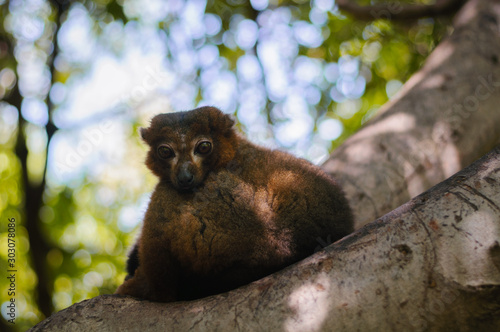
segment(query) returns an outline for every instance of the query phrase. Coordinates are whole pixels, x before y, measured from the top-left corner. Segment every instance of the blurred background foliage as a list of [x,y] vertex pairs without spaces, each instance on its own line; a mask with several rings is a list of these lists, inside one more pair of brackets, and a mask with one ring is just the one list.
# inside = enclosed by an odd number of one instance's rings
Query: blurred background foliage
[[[191,109],[200,105],[214,105],[237,117],[239,127],[254,142],[286,150],[317,163],[324,161],[330,152],[371,117],[419,67],[438,42],[449,33],[449,20],[423,19],[395,24],[386,20],[357,21],[339,11],[333,0],[154,0],[150,1],[122,0],[70,1],[66,0],[0,0],[0,274],[1,330],[25,330],[49,315],[76,302],[103,294],[111,294],[122,281],[127,250],[134,241],[155,180],[143,164],[145,150],[136,133],[156,113]],[[16,218],[16,296],[17,314],[15,326],[6,323],[6,307],[9,302],[7,272],[7,224],[9,218]]]

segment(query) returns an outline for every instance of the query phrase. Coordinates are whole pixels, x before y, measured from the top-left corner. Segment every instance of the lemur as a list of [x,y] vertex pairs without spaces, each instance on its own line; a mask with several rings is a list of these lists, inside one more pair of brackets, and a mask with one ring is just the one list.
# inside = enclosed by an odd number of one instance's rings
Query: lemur
[[297,158],[287,153],[254,145],[237,132],[232,118],[214,107],[202,107],[190,111],[160,114],[152,119],[150,127],[140,131],[142,138],[150,147],[145,164],[159,179],[150,201],[144,220],[141,234],[128,260],[128,276],[116,292],[154,301],[166,302],[195,299],[230,290],[251,282],[277,271],[314,253],[319,238],[340,239],[353,231],[353,217],[344,193],[335,180],[318,167],[303,159]]

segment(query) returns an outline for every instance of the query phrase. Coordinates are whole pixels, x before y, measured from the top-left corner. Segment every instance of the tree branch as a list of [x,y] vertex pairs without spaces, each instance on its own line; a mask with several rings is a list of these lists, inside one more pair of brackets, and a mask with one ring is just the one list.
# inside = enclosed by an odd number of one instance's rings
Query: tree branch
[[398,21],[402,21],[413,20],[425,17],[434,17],[451,14],[457,11],[463,4],[466,0],[438,0],[434,5],[423,5],[403,4],[397,1],[395,2],[369,6],[361,6],[349,0],[337,0],[336,2],[340,10],[347,12],[355,18],[359,20],[364,20],[369,21],[379,19],[384,19]]
[[34,327],[31,331],[135,331],[171,330],[188,331],[234,330],[255,331],[299,331],[312,330],[335,331],[376,330],[426,330],[434,331],[467,329],[484,331],[493,330],[500,325],[500,270],[487,262],[500,260],[500,223],[498,217],[500,213],[500,146],[476,163],[392,212],[311,257],[280,272],[236,290],[196,301],[164,304],[138,300],[128,297],[102,296],[81,302],[52,316]]

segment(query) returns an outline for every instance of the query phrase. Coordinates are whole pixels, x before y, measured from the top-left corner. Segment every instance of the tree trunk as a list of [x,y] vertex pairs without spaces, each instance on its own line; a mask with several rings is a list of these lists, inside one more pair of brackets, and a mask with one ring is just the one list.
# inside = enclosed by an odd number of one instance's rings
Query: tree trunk
[[355,213],[356,229],[390,211],[457,172],[492,149],[500,140],[500,1],[471,0],[456,14],[453,34],[439,45],[429,57],[421,70],[410,78],[395,98],[383,106],[377,117],[368,123],[364,128],[344,142],[324,165],[325,169],[336,176],[342,184]]
[[409,80],[397,97],[384,106],[380,115],[342,145],[324,166],[342,182],[356,215],[358,231],[313,256],[278,273],[231,292],[196,301],[164,304],[113,296],[102,296],[76,304],[52,316],[34,327],[32,331],[199,330],[331,331],[336,330],[495,330],[500,324],[500,147],[494,150],[475,164],[374,222],[362,227],[370,221],[390,211],[433,185],[442,181],[490,150],[500,141],[500,113],[496,110],[500,102],[500,51],[500,1],[471,0],[457,15],[453,35],[437,47],[422,69]]

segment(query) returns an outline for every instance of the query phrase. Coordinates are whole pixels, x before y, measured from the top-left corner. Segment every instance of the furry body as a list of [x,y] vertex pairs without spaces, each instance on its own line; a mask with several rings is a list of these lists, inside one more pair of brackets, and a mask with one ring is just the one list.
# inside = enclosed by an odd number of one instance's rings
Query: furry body
[[[281,151],[274,151],[254,145],[236,133],[231,119],[215,108],[205,107],[191,111],[159,115],[152,120],[151,127],[142,132],[143,139],[152,147],[145,164],[161,179],[151,197],[145,217],[141,236],[129,260],[129,276],[116,293],[162,302],[194,299],[229,290],[258,279],[313,254],[318,237],[336,240],[352,232],[352,214],[343,193],[335,181],[316,166]],[[166,154],[158,146],[166,143],[173,154]],[[166,160],[157,157],[159,153],[171,156]],[[211,144],[211,151],[205,154],[207,141]]]

